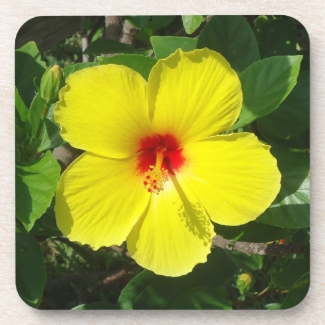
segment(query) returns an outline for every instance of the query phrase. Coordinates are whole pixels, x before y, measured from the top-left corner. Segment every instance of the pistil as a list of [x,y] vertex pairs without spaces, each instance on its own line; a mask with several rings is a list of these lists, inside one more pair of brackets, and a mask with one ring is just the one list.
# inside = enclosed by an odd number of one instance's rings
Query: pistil
[[156,161],[155,166],[151,165],[150,164],[149,169],[145,174],[145,178],[143,183],[148,192],[158,194],[160,193],[160,191],[164,190],[164,184],[168,179],[168,171],[162,167],[162,165],[165,155],[166,149],[162,147],[158,147],[156,150]]

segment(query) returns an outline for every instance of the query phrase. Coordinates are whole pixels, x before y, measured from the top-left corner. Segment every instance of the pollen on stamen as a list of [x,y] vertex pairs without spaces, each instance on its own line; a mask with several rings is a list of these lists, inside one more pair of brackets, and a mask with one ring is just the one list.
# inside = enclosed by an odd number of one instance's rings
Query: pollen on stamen
[[164,184],[168,179],[168,171],[163,168],[159,169],[153,166],[150,166],[148,171],[145,174],[145,180],[149,180],[148,181],[144,181],[143,183],[148,192],[151,192],[157,194],[164,190]]

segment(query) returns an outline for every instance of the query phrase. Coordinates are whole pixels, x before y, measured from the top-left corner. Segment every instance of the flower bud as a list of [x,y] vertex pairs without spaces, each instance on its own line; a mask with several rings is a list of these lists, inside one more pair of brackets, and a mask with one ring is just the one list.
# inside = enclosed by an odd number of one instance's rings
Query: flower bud
[[248,292],[250,290],[253,285],[253,277],[251,273],[243,273],[239,275],[238,276],[236,282],[236,286],[240,293],[240,294],[244,294]]
[[47,69],[42,77],[40,87],[40,95],[43,100],[48,104],[55,103],[58,99],[58,95],[59,91],[64,84],[64,81],[63,72],[60,66],[56,65],[52,67]]

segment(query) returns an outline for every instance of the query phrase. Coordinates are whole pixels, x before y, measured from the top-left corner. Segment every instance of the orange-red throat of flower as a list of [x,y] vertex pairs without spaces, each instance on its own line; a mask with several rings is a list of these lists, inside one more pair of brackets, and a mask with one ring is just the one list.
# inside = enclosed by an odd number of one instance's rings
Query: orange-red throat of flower
[[185,161],[179,141],[173,135],[168,134],[164,135],[159,135],[148,137],[141,139],[139,153],[137,168],[140,173],[144,175],[143,184],[146,190],[151,193],[159,194],[164,188],[165,183],[169,180],[169,175],[179,171],[182,166],[184,165]]

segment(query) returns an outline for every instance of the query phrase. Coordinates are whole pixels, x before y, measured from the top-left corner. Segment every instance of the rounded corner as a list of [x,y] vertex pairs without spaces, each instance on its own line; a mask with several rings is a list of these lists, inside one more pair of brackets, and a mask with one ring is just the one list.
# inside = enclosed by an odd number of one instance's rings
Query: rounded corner
[[39,15],[41,16],[35,16],[31,18],[30,18],[23,23],[19,28],[16,33],[15,38],[15,46],[16,50],[18,48],[17,45],[17,41],[19,36],[20,36],[19,34],[23,28],[24,27],[30,23],[35,19],[42,18],[42,17],[46,17],[47,16],[43,16]]
[[[311,273],[307,272],[297,281],[296,282],[290,290],[286,297],[282,303],[281,311],[282,310],[288,310],[296,308],[302,304],[304,302],[310,291],[310,274]],[[308,289],[305,291],[303,291],[298,294],[300,300],[295,304],[293,306],[290,301],[286,303],[286,300],[290,293],[293,295],[291,290],[295,290],[300,289],[298,288],[302,286],[306,287],[303,289]],[[308,288],[306,285],[306,281],[308,281]],[[287,307],[283,307],[283,303],[285,306],[288,305]],[[294,293],[296,296],[297,297],[297,293]]]
[[23,298],[21,294],[20,294],[18,289],[17,286],[17,279],[15,282],[15,286],[17,295],[24,304],[29,307],[33,309],[34,310],[39,310],[39,306],[40,300],[38,304],[33,304],[27,300]]
[[306,35],[308,39],[308,42],[310,42],[310,38],[309,33],[305,25],[299,20],[292,16],[287,15],[284,17],[290,18],[288,19],[292,19],[294,20],[301,25],[306,32]]

